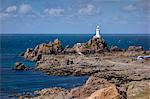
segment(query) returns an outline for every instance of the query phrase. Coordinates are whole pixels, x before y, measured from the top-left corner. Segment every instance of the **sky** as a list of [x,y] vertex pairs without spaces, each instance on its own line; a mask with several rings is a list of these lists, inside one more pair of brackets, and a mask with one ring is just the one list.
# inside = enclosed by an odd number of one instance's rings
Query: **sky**
[[72,34],[79,33],[94,33],[95,31],[96,25],[100,25],[101,33],[106,34],[117,34],[115,33],[126,34],[126,33],[135,34],[150,33],[150,0],[0,0],[0,33],[3,34],[17,33],[22,34],[27,33],[38,34],[42,34],[49,33],[47,34],[56,33],[68,33]]

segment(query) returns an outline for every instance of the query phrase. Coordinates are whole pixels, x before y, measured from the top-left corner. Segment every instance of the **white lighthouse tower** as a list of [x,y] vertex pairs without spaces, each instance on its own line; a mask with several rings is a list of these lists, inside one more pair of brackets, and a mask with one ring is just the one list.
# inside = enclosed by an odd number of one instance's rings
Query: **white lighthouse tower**
[[101,37],[100,34],[100,29],[98,25],[96,28],[96,35],[95,36],[96,38],[100,38]]

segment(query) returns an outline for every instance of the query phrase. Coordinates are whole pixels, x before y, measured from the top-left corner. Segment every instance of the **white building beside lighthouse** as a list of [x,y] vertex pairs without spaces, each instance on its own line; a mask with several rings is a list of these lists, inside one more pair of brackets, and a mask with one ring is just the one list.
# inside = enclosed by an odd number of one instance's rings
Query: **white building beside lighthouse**
[[100,33],[100,29],[98,25],[96,28],[96,35],[93,37],[97,38],[101,38]]

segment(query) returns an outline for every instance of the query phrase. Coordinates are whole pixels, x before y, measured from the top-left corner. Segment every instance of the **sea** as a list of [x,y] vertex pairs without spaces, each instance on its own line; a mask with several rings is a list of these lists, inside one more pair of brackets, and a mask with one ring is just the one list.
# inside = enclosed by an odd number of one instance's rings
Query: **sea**
[[[43,43],[47,43],[57,38],[61,41],[63,47],[67,46],[68,44],[71,48],[75,43],[82,43],[87,41],[91,38],[92,38],[93,34],[0,34],[0,46],[1,44],[0,51],[0,99],[6,99],[11,98],[8,96],[11,96],[15,94],[22,94],[25,92],[31,92],[45,88],[56,87],[62,87],[68,89],[74,88],[75,87],[80,86],[85,83],[85,82],[88,78],[88,76],[78,76],[80,77],[72,76],[51,76],[46,74],[39,71],[32,70],[26,71],[16,71],[12,69],[16,61],[17,62],[21,62],[30,67],[35,67],[35,62],[28,61],[19,56],[20,53],[25,51],[28,48],[33,48],[38,44]],[[143,46],[145,50],[150,50],[150,35],[148,34],[103,34],[102,36],[110,48],[113,45],[117,45],[118,47],[126,49],[127,47],[132,45],[139,46]]]

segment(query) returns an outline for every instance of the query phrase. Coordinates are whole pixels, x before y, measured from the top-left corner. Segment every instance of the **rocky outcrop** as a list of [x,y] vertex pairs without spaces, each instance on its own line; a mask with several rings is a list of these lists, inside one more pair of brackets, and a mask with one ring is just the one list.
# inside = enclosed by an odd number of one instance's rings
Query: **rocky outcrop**
[[81,55],[85,54],[89,54],[98,53],[109,51],[109,49],[108,49],[107,45],[103,39],[104,38],[97,38],[93,37],[93,38],[88,41],[89,42],[83,43],[79,43],[75,44],[71,49],[68,44],[68,46],[67,46],[63,49],[60,41],[57,39],[52,42],[47,43],[43,43],[38,45],[33,49],[34,48],[29,48],[23,53],[21,53],[21,57],[22,56],[26,59],[33,61],[39,61],[42,57],[42,55],[63,54],[74,54],[76,53]]
[[124,49],[118,48],[118,46],[112,46],[110,49],[110,51],[116,52],[120,51],[124,51],[122,50]]
[[71,98],[79,99],[83,99],[90,96],[91,94],[100,89],[104,89],[103,88],[111,86],[111,84],[107,81],[104,79],[100,79],[96,77],[92,76],[86,81],[85,85],[82,85],[84,86],[74,88],[70,91],[69,96]]
[[150,97],[150,81],[138,81],[140,82],[136,81],[134,81],[127,84],[127,98],[130,99],[149,99]]
[[[37,63],[35,69],[40,70],[50,75],[64,76],[69,75],[80,76],[82,75],[91,76],[86,82],[83,86],[77,87],[70,90],[66,90],[61,88],[52,88],[44,89],[40,91],[36,91],[35,94],[39,96],[34,98],[40,99],[46,98],[59,99],[126,99],[127,97],[130,99],[143,99],[149,97],[149,88],[146,88],[146,86],[150,86],[145,80],[149,81],[150,77],[149,73],[150,67],[149,69],[150,61],[148,60],[137,60],[134,56],[143,55],[150,55],[150,51],[146,51],[140,46],[131,46],[126,50],[121,49],[116,46],[112,46],[110,50],[103,38],[98,38],[94,37],[87,42],[83,43],[76,43],[71,49],[68,45],[63,49],[60,41],[57,39],[52,42],[39,44],[33,49],[31,48],[27,49],[25,53],[21,54],[24,58],[38,62]],[[22,63],[17,63],[15,68],[18,70],[26,70],[27,66],[26,68]],[[126,89],[126,91],[123,90]],[[127,90],[127,95],[126,93]]]
[[35,94],[39,97],[35,97],[32,99],[68,99],[67,96],[68,91],[62,88],[46,88],[48,89],[43,89],[39,91],[35,91],[34,94]]
[[124,97],[114,84],[109,83],[107,80],[100,78],[92,76],[86,81],[85,85],[78,87],[75,88],[71,90],[69,94],[68,93],[69,98],[82,99],[125,99],[122,97]]
[[83,58],[77,57],[81,55],[57,55],[56,57],[56,54],[54,58],[54,56],[46,56],[45,59],[43,55],[43,59],[42,57],[41,62],[39,61],[36,67],[36,69],[42,70],[43,71],[50,75],[77,75],[75,76],[79,75],[77,76],[82,75],[90,75],[99,71],[99,69],[95,67],[94,67],[89,63],[88,63],[85,61],[81,59]]
[[126,99],[126,97],[115,85],[108,82],[107,80],[100,78],[92,76],[86,81],[86,82],[83,86],[77,87],[70,90],[66,90],[62,88],[51,88],[43,89],[39,91],[35,91],[34,93],[38,96],[33,98],[34,99]]
[[49,44],[44,43],[36,46],[34,50],[35,52],[43,54],[57,54],[61,52],[62,50],[61,42],[57,39],[56,39],[52,42],[47,43]]
[[128,51],[144,51],[144,48],[141,46],[129,46],[127,50]]
[[115,85],[111,85],[113,86],[108,87],[98,90],[93,93],[87,98],[85,99],[121,99],[121,95],[120,95],[118,90]]
[[107,45],[103,39],[104,38],[97,38],[93,37],[93,38],[88,41],[89,42],[83,43],[79,43],[75,44],[73,48],[77,51],[75,52],[80,52],[84,54],[88,54],[99,53],[109,51],[108,47],[107,46]]
[[76,53],[76,49],[74,48],[65,48],[62,53],[65,54],[75,54]]
[[79,43],[75,44],[72,48],[68,48],[68,47],[64,49],[63,53],[66,54],[71,54],[69,53],[73,54],[76,53],[81,55],[84,54],[92,54],[97,53],[108,52],[109,50],[109,49],[106,43],[103,39],[104,38],[96,38],[94,37],[88,41],[84,43]]
[[28,70],[30,69],[23,64],[24,63],[16,62],[14,68],[12,69],[17,70]]
[[124,56],[140,56],[146,54],[146,52],[142,46],[129,46],[127,50],[124,52]]
[[[148,91],[145,86],[143,89],[141,89],[143,85],[138,83],[142,83],[147,86],[150,86],[146,83],[141,82],[144,81],[149,81],[150,77],[149,70],[150,61],[146,61],[144,60],[140,62],[132,57],[128,57],[122,56],[123,52],[116,52],[118,53],[99,54],[95,54],[85,55],[83,56],[75,54],[69,55],[43,55],[40,61],[38,61],[36,68],[45,72],[50,75],[55,75],[59,76],[60,75],[73,75],[78,76],[83,75],[87,75],[91,76],[83,86],[77,87],[70,90],[68,90],[67,94],[64,95],[64,94],[63,90],[61,93],[55,94],[54,95],[50,92],[54,92],[51,90],[45,93],[46,95],[40,93],[38,97],[45,97],[47,98],[52,97],[55,99],[59,97],[58,99],[85,99],[85,98],[90,99],[97,98],[95,97],[102,99],[108,99],[106,98],[110,97],[113,99],[126,99],[126,97],[131,97],[131,99],[138,99],[138,94],[136,98],[132,98],[134,94],[139,93],[143,95],[142,93],[145,92],[140,90],[144,90]],[[132,87],[132,83],[130,82],[135,82],[133,81],[136,81],[135,85],[134,83],[133,84],[136,87]],[[146,95],[150,95],[146,93],[144,93],[145,97]],[[137,88],[141,88],[136,92]],[[59,98],[63,96],[65,98]],[[126,93],[127,90],[127,95]],[[133,92],[135,91],[136,93]]]
[[35,61],[39,61],[42,57],[42,55],[57,54],[61,53],[63,49],[61,43],[58,39],[56,39],[52,42],[47,43],[49,44],[44,43],[37,45],[34,49],[30,48],[27,49],[24,54],[21,54],[24,58],[30,60]]
[[[137,80],[146,79],[150,78],[148,75],[149,74],[148,67],[150,65],[150,61],[148,60],[144,60],[140,61],[133,57],[126,57],[121,55],[125,53],[119,52],[115,53],[110,53],[106,55],[100,54],[96,54],[84,55],[84,56],[73,54],[75,55],[49,55],[43,56],[43,57],[38,63],[36,66],[36,69],[38,69],[50,75],[63,75],[61,76],[68,75],[73,75],[77,76],[86,75],[94,75],[110,80],[115,83],[119,85],[122,84],[129,82],[132,80]],[[123,53],[119,55],[118,53]]]
[[36,50],[35,52],[32,48],[28,48],[24,54],[22,55],[25,59],[35,61],[36,59],[34,58],[38,56]]

